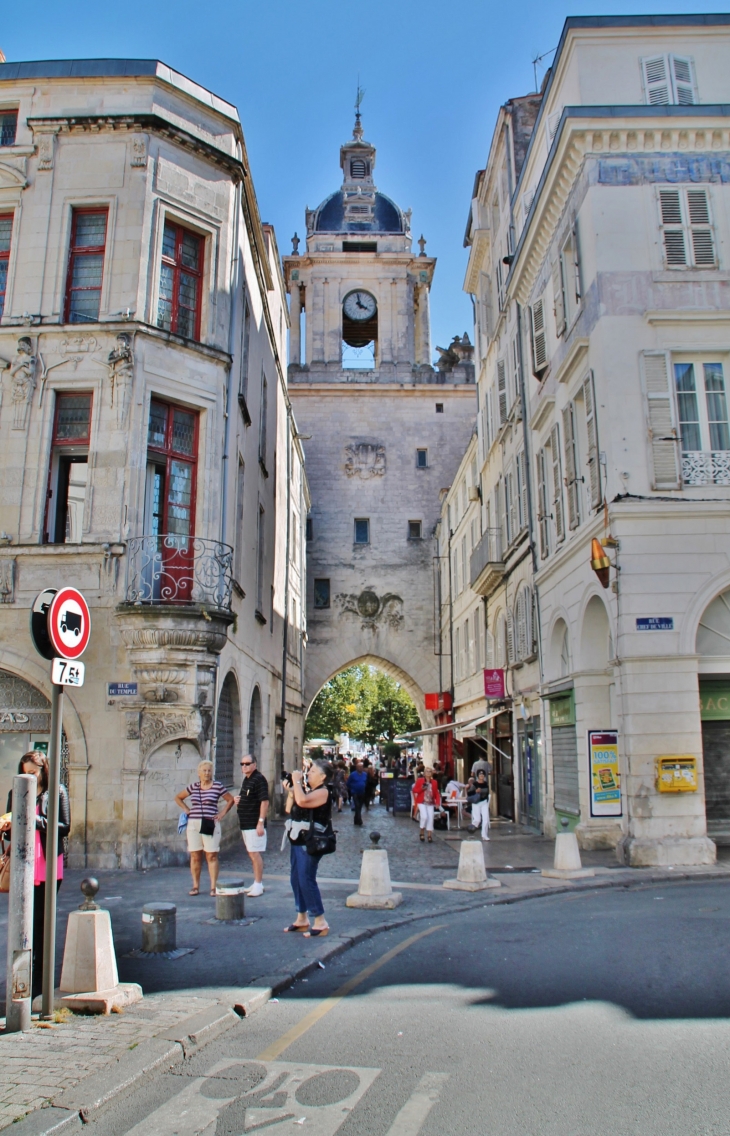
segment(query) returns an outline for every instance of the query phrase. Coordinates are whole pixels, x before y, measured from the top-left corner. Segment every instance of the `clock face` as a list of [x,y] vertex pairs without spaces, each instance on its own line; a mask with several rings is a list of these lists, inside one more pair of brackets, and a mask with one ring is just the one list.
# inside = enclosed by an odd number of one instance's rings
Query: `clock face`
[[370,294],[364,291],[354,291],[347,295],[343,304],[343,310],[345,315],[350,319],[356,321],[363,321],[371,319],[376,314],[377,306],[375,298]]

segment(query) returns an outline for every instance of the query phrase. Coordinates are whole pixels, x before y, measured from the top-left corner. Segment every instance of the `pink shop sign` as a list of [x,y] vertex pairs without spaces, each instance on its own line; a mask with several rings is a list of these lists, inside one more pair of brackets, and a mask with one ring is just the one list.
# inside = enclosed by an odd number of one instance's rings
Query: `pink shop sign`
[[484,669],[484,683],[485,697],[488,699],[501,699],[505,698],[505,673],[503,669]]

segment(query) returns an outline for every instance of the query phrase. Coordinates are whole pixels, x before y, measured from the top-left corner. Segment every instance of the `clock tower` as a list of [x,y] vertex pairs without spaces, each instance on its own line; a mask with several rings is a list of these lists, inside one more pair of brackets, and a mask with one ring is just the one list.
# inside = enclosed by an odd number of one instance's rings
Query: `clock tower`
[[304,448],[312,501],[307,545],[308,641],[305,660],[307,701],[311,701],[326,680],[352,662],[367,660],[394,675],[409,691],[427,725],[423,694],[439,690],[438,659],[434,652],[434,529],[439,517],[440,491],[450,485],[471,435],[476,413],[476,392],[469,339],[456,340],[435,369],[431,357],[429,297],[436,261],[426,255],[423,237],[416,255],[412,252],[411,211],[401,209],[375,185],[376,148],[364,139],[358,104],[352,139],[340,148],[341,186],[315,209],[306,209],[306,248],[300,252],[296,235],[292,254],[284,259],[286,286],[290,296],[289,391]]

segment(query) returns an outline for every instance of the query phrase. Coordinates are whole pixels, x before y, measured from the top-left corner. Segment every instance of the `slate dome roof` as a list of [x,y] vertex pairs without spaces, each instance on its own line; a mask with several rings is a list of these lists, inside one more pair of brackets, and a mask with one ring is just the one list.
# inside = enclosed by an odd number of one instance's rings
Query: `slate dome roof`
[[390,198],[379,192],[375,192],[375,205],[372,220],[362,221],[345,220],[344,196],[342,191],[336,191],[323,201],[317,210],[313,228],[315,232],[400,233],[405,232],[405,221],[401,211]]

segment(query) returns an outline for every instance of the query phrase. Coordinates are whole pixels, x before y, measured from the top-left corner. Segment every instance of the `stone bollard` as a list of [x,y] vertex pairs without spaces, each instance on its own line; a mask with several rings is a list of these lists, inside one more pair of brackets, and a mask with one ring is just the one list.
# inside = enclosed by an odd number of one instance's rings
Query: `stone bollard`
[[216,888],[216,912],[215,919],[223,921],[236,921],[244,919],[244,906],[245,884],[242,879],[219,879]]
[[142,951],[150,953],[161,953],[176,950],[176,905],[164,902],[159,903],[151,903],[144,905],[142,912]]
[[481,841],[465,841],[461,842],[457,878],[444,881],[443,886],[451,889],[469,891],[478,891],[501,886],[501,882],[488,876],[486,871],[483,848]]
[[561,824],[563,831],[556,834],[554,861],[554,868],[542,869],[542,875],[546,877],[565,879],[591,877],[595,875],[594,869],[582,867],[579,846],[575,832],[567,832],[569,822],[567,818],[561,817]]
[[119,984],[111,922],[109,912],[100,908],[93,900],[100,886],[95,878],[82,880],[81,889],[86,899],[79,909],[69,914],[60,985],[61,1004],[78,1012],[97,1013],[109,1013],[142,999],[142,988],[136,983]]
[[393,909],[403,901],[402,893],[393,892],[390,877],[387,850],[374,848],[363,851],[362,863],[358,891],[347,897],[346,906],[353,908],[378,909]]

